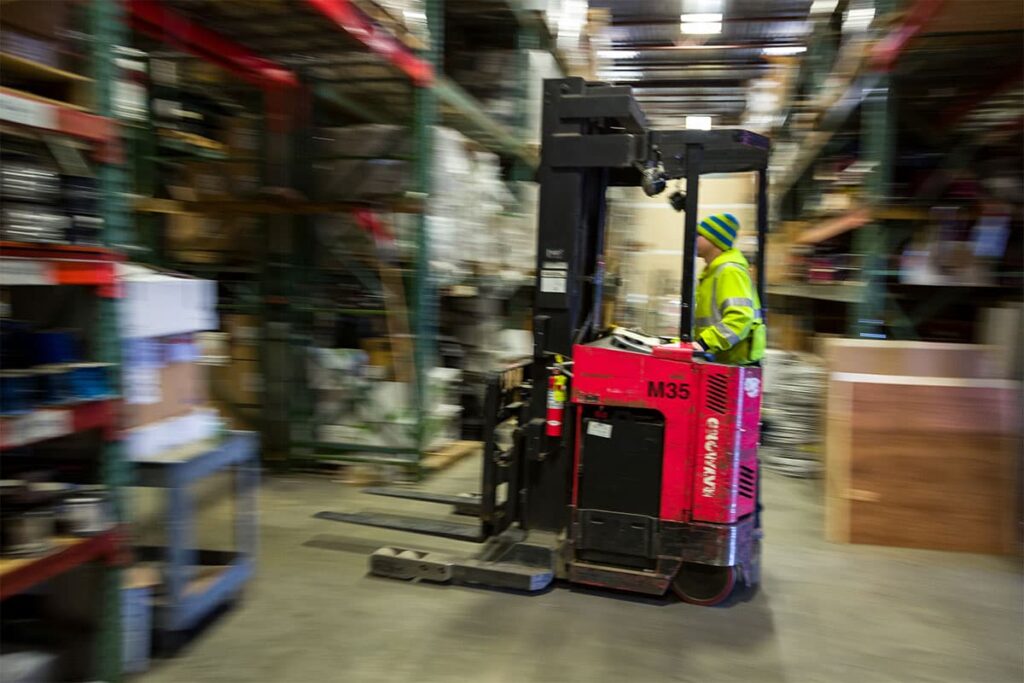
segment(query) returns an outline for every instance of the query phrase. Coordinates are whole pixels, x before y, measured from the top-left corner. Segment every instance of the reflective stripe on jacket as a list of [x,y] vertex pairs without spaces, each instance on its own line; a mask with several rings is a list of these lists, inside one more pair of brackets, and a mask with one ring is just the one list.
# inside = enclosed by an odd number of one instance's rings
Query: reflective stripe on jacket
[[709,352],[715,355],[716,362],[741,365],[758,361],[763,357],[766,344],[766,333],[760,303],[750,277],[748,262],[738,249],[730,249],[723,252],[710,263],[701,274],[697,290],[694,326],[695,338],[700,341]]

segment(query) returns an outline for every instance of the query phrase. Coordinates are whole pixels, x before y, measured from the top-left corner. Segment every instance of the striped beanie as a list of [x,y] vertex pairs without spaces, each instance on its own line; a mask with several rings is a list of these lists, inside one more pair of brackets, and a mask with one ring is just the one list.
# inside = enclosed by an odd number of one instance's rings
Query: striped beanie
[[698,234],[704,237],[720,249],[727,250],[732,247],[740,228],[739,220],[731,213],[718,213],[706,218],[699,223],[697,230]]

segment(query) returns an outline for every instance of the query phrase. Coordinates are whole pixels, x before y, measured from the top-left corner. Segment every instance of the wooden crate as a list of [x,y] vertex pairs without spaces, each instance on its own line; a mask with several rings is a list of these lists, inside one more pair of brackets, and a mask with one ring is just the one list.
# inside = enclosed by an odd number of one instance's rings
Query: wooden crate
[[861,339],[832,338],[823,341],[821,353],[830,372],[843,372],[924,377],[953,377],[979,379],[1007,378],[1001,356],[1002,352],[998,346],[906,341],[884,341]]
[[969,346],[916,344],[830,340],[825,356],[833,368],[904,368],[915,375],[834,371],[830,374],[826,432],[826,536],[831,541],[1001,554],[1015,552],[1018,525],[1019,437],[1020,422],[1019,383],[991,377],[940,377],[921,374],[929,369],[986,374],[985,353]]
[[812,350],[812,337],[808,334],[804,322],[804,317],[799,315],[769,311],[768,316],[768,343],[771,348],[795,352],[807,352]]

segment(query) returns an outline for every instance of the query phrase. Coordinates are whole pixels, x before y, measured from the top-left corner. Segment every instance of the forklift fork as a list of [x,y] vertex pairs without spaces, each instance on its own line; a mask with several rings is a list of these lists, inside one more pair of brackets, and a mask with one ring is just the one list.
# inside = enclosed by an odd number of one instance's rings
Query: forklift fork
[[[454,513],[479,517],[479,525],[385,513],[322,511],[313,516],[321,519],[403,531],[483,544],[483,549],[471,556],[456,556],[391,546],[381,547],[370,556],[370,573],[393,578],[476,584],[530,591],[541,590],[550,584],[555,574],[558,538],[532,535],[528,542],[524,531],[509,528],[519,515],[520,464],[524,453],[524,430],[531,387],[526,381],[531,360],[504,369],[488,377],[486,392],[483,459],[480,494],[451,495],[392,487],[373,487],[364,489],[363,493],[453,506]],[[506,449],[499,439],[500,428],[513,418],[516,422],[510,444]]]

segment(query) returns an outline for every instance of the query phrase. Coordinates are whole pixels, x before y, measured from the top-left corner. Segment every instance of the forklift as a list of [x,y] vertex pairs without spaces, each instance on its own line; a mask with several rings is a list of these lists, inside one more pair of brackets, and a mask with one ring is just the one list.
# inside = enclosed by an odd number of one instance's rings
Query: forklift
[[[318,518],[438,536],[480,544],[478,552],[457,556],[387,545],[368,558],[371,574],[401,579],[470,584],[525,591],[544,591],[555,580],[657,596],[672,591],[686,602],[711,606],[750,597],[758,585],[761,536],[758,455],[762,383],[760,366],[726,366],[692,348],[699,190],[701,174],[757,173],[757,233],[756,288],[763,305],[769,139],[745,130],[651,130],[629,87],[568,78],[544,80],[539,216],[532,359],[496,372],[487,382],[481,490],[478,494],[444,495],[394,487],[369,488],[366,493],[453,505],[457,513],[479,517],[475,524],[375,513],[319,512]],[[683,259],[678,340],[671,340],[609,327],[602,319],[606,191],[609,186],[641,186],[649,197],[664,193],[671,179],[687,183],[668,197],[672,207],[683,213]]]

